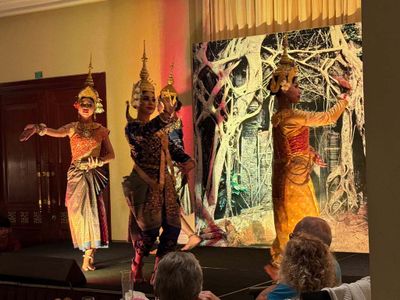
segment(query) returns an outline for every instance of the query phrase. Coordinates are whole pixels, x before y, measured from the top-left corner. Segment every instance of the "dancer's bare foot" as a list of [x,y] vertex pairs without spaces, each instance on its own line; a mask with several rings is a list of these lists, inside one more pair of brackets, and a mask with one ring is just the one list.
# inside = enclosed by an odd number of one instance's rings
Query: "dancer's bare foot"
[[82,270],[86,272],[89,271],[93,271],[96,269],[94,265],[94,257],[95,249],[90,249],[86,250],[84,255],[83,256]]
[[188,251],[194,248],[200,244],[202,240],[197,234],[194,233],[189,236],[189,239],[185,246],[180,250],[182,251]]

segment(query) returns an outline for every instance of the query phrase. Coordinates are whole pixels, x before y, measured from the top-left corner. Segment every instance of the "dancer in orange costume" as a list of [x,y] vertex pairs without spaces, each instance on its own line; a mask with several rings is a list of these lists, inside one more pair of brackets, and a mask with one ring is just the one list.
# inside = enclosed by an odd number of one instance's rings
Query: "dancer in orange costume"
[[74,247],[84,251],[82,267],[84,271],[94,271],[94,254],[97,248],[107,248],[109,243],[107,222],[105,208],[102,193],[108,181],[108,175],[102,166],[115,158],[113,148],[109,139],[109,130],[98,123],[94,122],[95,114],[104,112],[98,92],[94,88],[94,84],[91,72],[92,67],[90,62],[88,76],[85,82],[85,88],[79,94],[74,106],[78,111],[78,121],[67,124],[57,129],[49,128],[44,124],[27,124],[20,137],[20,141],[26,141],[35,133],[41,136],[45,135],[58,138],[69,137],[72,156],[72,160],[67,176],[67,185],[65,205],[68,211],[68,216],[72,239]]
[[[309,145],[309,135],[310,127],[314,127],[334,124],[344,111],[348,103],[348,94],[343,94],[338,97],[338,101],[328,112],[310,112],[293,109],[291,105],[300,102],[301,91],[297,82],[297,68],[294,61],[290,59],[287,53],[288,44],[286,36],[284,42],[284,52],[277,68],[274,72],[268,87],[272,94],[275,95],[278,106],[276,113],[272,117],[274,149],[273,165],[272,190],[274,217],[276,236],[271,249],[272,262],[265,267],[266,271],[273,280],[277,280],[279,267],[282,258],[282,254],[294,226],[305,216],[318,216],[320,212],[313,185],[310,175],[315,164],[324,165],[321,159],[314,149]],[[349,84],[342,79],[338,83],[349,90]]]

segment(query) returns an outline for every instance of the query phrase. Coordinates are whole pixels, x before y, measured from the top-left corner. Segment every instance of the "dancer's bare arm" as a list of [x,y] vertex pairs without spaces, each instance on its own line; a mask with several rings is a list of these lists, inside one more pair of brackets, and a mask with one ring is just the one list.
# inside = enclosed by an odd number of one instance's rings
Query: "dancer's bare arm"
[[108,135],[107,135],[104,140],[102,146],[106,147],[105,148],[105,155],[99,158],[105,163],[108,163],[115,158],[115,155],[112,144],[111,143]]
[[59,138],[65,137],[69,135],[72,127],[71,123],[63,126],[57,129],[50,128],[48,127],[44,124],[27,124],[21,134],[19,139],[21,142],[26,141],[33,135],[36,133],[42,136],[46,135]]

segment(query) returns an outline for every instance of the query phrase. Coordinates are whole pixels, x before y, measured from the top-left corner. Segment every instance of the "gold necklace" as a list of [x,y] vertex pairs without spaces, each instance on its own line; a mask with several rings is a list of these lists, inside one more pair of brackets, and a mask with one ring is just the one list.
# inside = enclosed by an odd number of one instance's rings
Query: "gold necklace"
[[88,123],[83,123],[78,121],[77,128],[77,133],[82,136],[88,138],[89,138],[92,136],[94,129],[96,129],[95,123],[92,122]]

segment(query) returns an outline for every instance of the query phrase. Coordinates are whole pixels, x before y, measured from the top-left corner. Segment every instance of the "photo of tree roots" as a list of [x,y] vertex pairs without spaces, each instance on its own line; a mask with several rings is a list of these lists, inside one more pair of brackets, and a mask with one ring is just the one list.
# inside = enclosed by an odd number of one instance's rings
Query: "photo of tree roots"
[[[271,95],[267,87],[273,71],[276,67],[282,54],[283,32],[268,35],[254,36],[228,40],[198,43],[194,45],[193,81],[196,176],[195,189],[196,211],[196,225],[206,245],[242,247],[261,247],[270,246],[275,236],[273,218],[271,184],[273,148],[271,117],[275,109],[275,97]],[[319,153],[327,167],[314,166],[311,174],[322,217],[331,225],[333,236],[333,251],[368,252],[368,228],[365,171],[366,145],[365,139],[361,23],[328,27],[288,32],[288,56],[295,61],[298,69],[298,82],[302,92],[300,101],[294,108],[313,112],[326,111],[334,105],[342,91],[337,81],[338,76],[345,77],[353,88],[349,91],[350,102],[342,116],[334,125],[310,128],[310,145]]]

